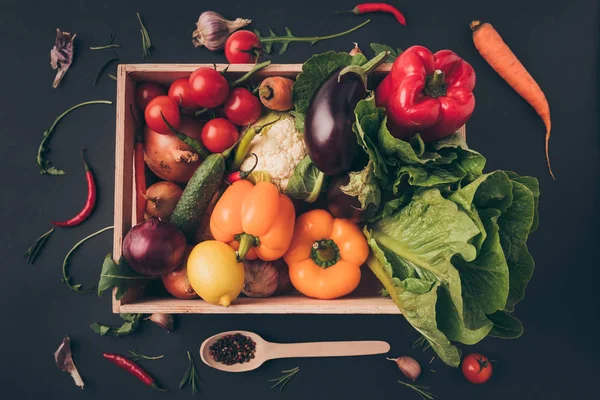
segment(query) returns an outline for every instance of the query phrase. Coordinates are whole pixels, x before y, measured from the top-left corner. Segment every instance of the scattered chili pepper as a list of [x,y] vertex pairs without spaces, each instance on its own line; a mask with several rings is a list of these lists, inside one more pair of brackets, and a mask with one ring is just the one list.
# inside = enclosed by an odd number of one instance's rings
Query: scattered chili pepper
[[103,353],[103,356],[114,364],[123,369],[127,371],[136,377],[145,384],[153,389],[161,391],[166,391],[168,390],[160,388],[153,377],[147,372],[143,368],[133,361],[123,356],[117,354],[107,353]]
[[136,201],[136,223],[144,222],[144,215],[146,208],[146,192],[147,188],[145,172],[144,152],[143,145],[143,132],[140,124],[134,113],[132,105],[130,103],[130,111],[136,126],[136,131],[134,153],[134,158]]
[[84,156],[84,149],[81,150],[81,155],[84,165],[86,175],[88,195],[83,209],[75,216],[68,220],[64,221],[51,221],[51,225],[62,227],[70,227],[79,225],[89,217],[93,211],[96,203],[97,194],[94,176],[87,163]]
[[210,346],[210,356],[216,361],[228,365],[232,365],[238,363],[243,363],[248,362],[255,357],[256,344],[250,337],[237,333],[234,335],[226,335],[218,340]]
[[244,171],[237,171],[233,172],[228,175],[227,174],[226,180],[228,183],[232,183],[240,180],[245,179],[253,172],[256,167],[258,163],[258,156],[254,153],[252,153],[252,157],[253,155],[255,159],[255,162],[253,166],[250,170]]
[[388,13],[392,14],[401,25],[406,26],[406,18],[397,8],[392,5],[385,3],[362,3],[364,4],[359,4],[353,9],[351,11],[353,14],[358,15],[375,12],[381,12]]

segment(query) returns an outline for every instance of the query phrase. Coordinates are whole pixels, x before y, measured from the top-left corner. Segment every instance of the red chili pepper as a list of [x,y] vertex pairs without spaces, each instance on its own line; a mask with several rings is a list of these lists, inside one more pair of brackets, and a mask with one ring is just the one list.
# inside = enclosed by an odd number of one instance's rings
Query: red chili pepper
[[256,168],[258,161],[258,156],[254,153],[251,154],[255,157],[255,163],[253,167],[249,170],[247,171],[239,171],[233,172],[227,175],[226,180],[226,182],[231,183],[247,178],[254,170]]
[[392,14],[401,25],[406,26],[406,19],[404,15],[395,7],[389,4],[385,3],[364,3],[356,6],[351,12],[356,15],[361,15],[366,13],[377,12],[383,12]]
[[87,196],[86,202],[83,208],[77,215],[70,219],[65,221],[50,221],[54,226],[67,227],[77,226],[86,220],[92,213],[96,203],[97,191],[94,176],[87,163],[84,156],[84,149],[82,149],[81,154],[85,169],[86,174],[88,195]]
[[168,390],[160,388],[153,377],[147,372],[143,368],[133,361],[123,356],[117,354],[107,353],[103,353],[103,357],[107,359],[119,367],[127,371],[136,377],[140,380],[145,384],[156,390],[162,391],[166,391]]
[[144,220],[144,216],[146,209],[146,183],[145,168],[143,142],[143,134],[133,110],[132,106],[130,104],[130,110],[136,125],[136,134],[134,152],[134,164],[136,199],[136,223],[140,223]]

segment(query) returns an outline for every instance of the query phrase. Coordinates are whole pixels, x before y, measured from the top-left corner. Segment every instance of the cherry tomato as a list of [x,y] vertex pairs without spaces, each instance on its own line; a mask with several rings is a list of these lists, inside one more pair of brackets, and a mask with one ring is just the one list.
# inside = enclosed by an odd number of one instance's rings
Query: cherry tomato
[[253,63],[256,61],[256,53],[261,50],[261,46],[259,38],[253,32],[246,30],[238,30],[229,36],[226,42],[224,50],[226,58],[230,64]]
[[260,117],[262,110],[262,105],[259,99],[246,88],[239,87],[233,89],[223,106],[226,117],[235,124],[240,125],[247,125],[253,123]]
[[164,95],[162,96],[157,96],[148,103],[144,114],[146,123],[150,129],[158,133],[166,135],[171,134],[169,127],[165,123],[162,117],[163,114],[165,118],[174,128],[178,129],[181,124],[180,114],[178,105],[170,98]]
[[146,82],[147,83],[143,83],[136,88],[135,97],[136,105],[140,110],[144,111],[149,102],[154,98],[158,96],[162,96],[166,94],[164,89],[160,86],[158,84]]
[[191,96],[189,88],[189,78],[179,78],[172,83],[170,87],[168,92],[168,96],[177,104],[182,108],[195,108],[197,107],[196,103]]
[[211,153],[220,153],[234,145],[238,139],[238,130],[236,126],[228,120],[224,118],[215,118],[207,122],[202,130],[201,138],[204,145]]
[[462,370],[463,374],[468,381],[474,384],[481,384],[487,382],[492,375],[492,364],[485,355],[474,353],[466,356],[462,362]]
[[213,108],[222,104],[228,97],[230,87],[228,81],[219,72],[212,68],[208,67],[200,67],[193,72],[189,79],[189,86],[190,94],[192,98],[198,106],[206,108]]

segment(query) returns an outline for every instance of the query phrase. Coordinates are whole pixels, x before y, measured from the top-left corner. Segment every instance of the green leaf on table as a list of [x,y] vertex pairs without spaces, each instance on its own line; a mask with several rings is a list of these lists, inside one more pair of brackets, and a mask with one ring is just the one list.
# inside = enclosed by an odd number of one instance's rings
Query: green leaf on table
[[314,55],[305,62],[302,67],[302,71],[297,77],[292,87],[292,96],[294,104],[294,109],[293,114],[296,119],[296,127],[299,132],[304,132],[304,117],[308,109],[311,99],[328,77],[337,70],[350,65],[362,65],[367,62],[367,58],[363,55],[359,54],[352,56],[347,53],[339,53],[334,51],[330,51],[325,53]]
[[494,326],[491,331],[489,336],[505,339],[515,339],[519,337],[523,334],[524,329],[522,323],[518,319],[504,311],[497,311],[497,312],[487,316],[494,324]]
[[115,263],[112,257],[112,254],[108,254],[105,258],[102,267],[102,271],[100,275],[100,279],[98,285],[98,296],[101,296],[106,290],[117,287],[116,300],[121,300],[130,288],[139,285],[144,285],[154,279],[139,274],[130,268],[123,256],[119,261],[119,263]]
[[402,52],[403,51],[399,48],[395,50],[391,47],[387,45],[383,44],[375,43],[371,43],[370,46],[376,55],[377,54],[381,53],[383,51],[389,51],[390,53],[386,62],[390,63],[394,61]]
[[123,313],[119,315],[124,321],[121,326],[117,327],[96,322],[92,323],[90,326],[91,329],[102,336],[114,336],[119,337],[127,335],[135,331],[138,327],[143,314],[123,314]]

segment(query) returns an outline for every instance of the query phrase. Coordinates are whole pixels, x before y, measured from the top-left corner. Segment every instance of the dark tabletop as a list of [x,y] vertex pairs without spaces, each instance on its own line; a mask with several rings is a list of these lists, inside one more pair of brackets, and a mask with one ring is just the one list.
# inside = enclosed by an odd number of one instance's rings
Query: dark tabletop
[[[99,337],[88,326],[92,322],[120,323],[118,316],[111,314],[110,296],[79,296],[61,283],[61,262],[75,241],[113,222],[115,106],[93,106],[73,113],[59,125],[51,142],[51,159],[68,173],[62,177],[40,176],[34,158],[43,132],[60,112],[79,102],[95,99],[115,99],[115,82],[103,75],[96,88],[92,84],[97,69],[110,55],[87,50],[89,46],[103,44],[114,29],[121,63],[141,63],[141,40],[135,11],[141,12],[156,49],[148,63],[192,63],[225,62],[224,56],[192,47],[191,32],[199,13],[212,8],[228,17],[253,18],[253,27],[266,31],[270,25],[280,33],[287,24],[298,35],[329,34],[352,26],[367,18],[331,12],[354,7],[350,1],[279,0],[233,1],[19,1],[5,0],[0,10],[0,34],[2,38],[0,163],[5,181],[0,210],[5,227],[1,232],[3,274],[0,280],[0,392],[5,399],[73,399],[190,398],[190,389],[176,389],[187,367],[186,349],[197,355],[197,347],[206,337],[225,330],[242,329],[258,332],[269,340],[285,342],[303,341],[379,339],[390,342],[393,355],[413,355],[425,366],[422,382],[443,399],[561,399],[594,398],[598,392],[599,283],[600,160],[598,128],[598,3],[592,0],[428,1],[396,1],[408,18],[409,28],[401,27],[388,15],[371,15],[372,23],[354,34],[313,46],[295,42],[283,56],[272,56],[275,63],[300,63],[316,52],[349,50],[355,40],[367,51],[370,41],[405,48],[418,43],[434,50],[451,48],[473,65],[477,74],[476,109],[468,125],[469,144],[487,157],[487,170],[507,169],[539,178],[541,189],[540,228],[528,241],[537,266],[524,301],[517,306],[516,315],[525,323],[525,334],[518,340],[487,339],[465,351],[480,351],[495,360],[492,381],[479,387],[468,384],[458,371],[436,361],[430,366],[431,351],[423,353],[410,347],[418,335],[401,316],[225,315],[193,315],[177,317],[177,331],[168,334],[148,322],[134,335],[122,338]],[[402,374],[382,356],[356,358],[288,360],[271,361],[258,370],[243,374],[226,374],[198,364],[202,389],[197,399],[306,399],[419,398],[397,382]],[[545,91],[552,111],[553,133],[550,150],[557,180],[553,183],[546,169],[543,150],[543,125],[532,109],[494,73],[474,49],[468,24],[473,18],[492,22]],[[78,151],[84,145],[98,180],[99,200],[92,218],[80,227],[57,231],[34,267],[26,265],[20,256],[49,225],[47,220],[67,218],[82,206],[86,189]],[[101,358],[101,352],[125,352],[134,348],[145,353],[165,355],[165,359],[144,364],[172,393],[165,394],[152,391]],[[90,286],[97,281],[103,257],[112,250],[112,234],[106,233],[83,246],[72,258],[71,269],[76,280]],[[77,58],[58,90],[50,87],[55,73],[48,64],[56,28],[76,33]],[[65,334],[72,336],[75,361],[87,385],[82,393],[69,377],[54,366],[53,353]],[[302,370],[283,392],[269,389],[268,380],[297,365]]]

